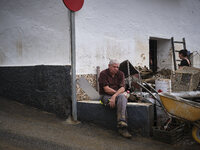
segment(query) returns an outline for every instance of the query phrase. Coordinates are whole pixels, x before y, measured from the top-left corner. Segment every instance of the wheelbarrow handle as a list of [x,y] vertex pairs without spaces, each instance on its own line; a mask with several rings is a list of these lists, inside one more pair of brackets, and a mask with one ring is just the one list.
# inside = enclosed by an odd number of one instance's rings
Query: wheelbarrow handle
[[138,81],[137,84],[148,92],[162,107],[162,104],[161,103],[153,93],[140,83]]
[[143,84],[144,82],[146,86],[147,85],[150,89],[151,87],[151,91],[152,89],[155,93],[159,94],[158,93],[152,86],[147,83],[148,82],[143,81]]

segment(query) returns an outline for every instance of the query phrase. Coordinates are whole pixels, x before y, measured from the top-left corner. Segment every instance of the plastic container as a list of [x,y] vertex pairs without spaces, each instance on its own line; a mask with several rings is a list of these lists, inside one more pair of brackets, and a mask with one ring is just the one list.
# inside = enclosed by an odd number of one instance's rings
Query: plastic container
[[171,85],[171,80],[169,79],[156,79],[155,81],[155,85],[156,91],[159,91],[167,93],[171,93],[171,88],[172,90]]
[[130,91],[127,90],[127,91],[123,93],[127,99],[130,97]]

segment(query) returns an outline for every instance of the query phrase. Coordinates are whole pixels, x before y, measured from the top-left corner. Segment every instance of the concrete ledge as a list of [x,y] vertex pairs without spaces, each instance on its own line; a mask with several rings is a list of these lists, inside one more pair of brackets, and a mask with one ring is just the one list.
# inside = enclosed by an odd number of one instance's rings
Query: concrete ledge
[[[117,119],[116,114],[116,110],[105,107],[98,101],[79,101],[77,105],[78,115],[78,120],[83,121],[91,122],[97,124],[104,126],[104,127],[116,129]],[[153,108],[152,104],[148,103],[128,103],[127,107],[128,119],[129,129],[134,131],[138,131],[141,135],[146,136],[150,136],[152,132],[152,128],[154,116],[153,113]]]

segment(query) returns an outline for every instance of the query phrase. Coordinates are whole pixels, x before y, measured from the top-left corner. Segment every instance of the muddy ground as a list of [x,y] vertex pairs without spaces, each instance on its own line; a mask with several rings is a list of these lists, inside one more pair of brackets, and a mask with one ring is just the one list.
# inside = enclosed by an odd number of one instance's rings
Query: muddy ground
[[83,149],[90,150],[88,149],[105,150],[159,150],[200,150],[200,145],[196,143],[189,137],[185,137],[185,139],[180,142],[173,145],[168,144],[154,140],[150,136],[149,138],[134,134],[132,139],[126,139],[120,136],[117,132],[113,130],[109,130],[89,123],[69,124],[64,120],[58,118],[53,114],[49,113],[12,101],[0,97],[0,149],[2,150],[6,149],[7,150],[31,150],[38,149],[36,150],[45,149]]

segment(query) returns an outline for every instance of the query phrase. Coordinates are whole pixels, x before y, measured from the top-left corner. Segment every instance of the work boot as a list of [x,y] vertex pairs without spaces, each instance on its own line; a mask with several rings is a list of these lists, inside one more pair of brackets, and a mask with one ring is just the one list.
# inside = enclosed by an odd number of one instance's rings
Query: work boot
[[120,129],[122,128],[118,129],[119,134],[122,136],[126,138],[131,138],[132,136],[128,131],[127,129]]
[[128,126],[126,122],[124,121],[119,121],[117,126],[118,128],[127,127]]

